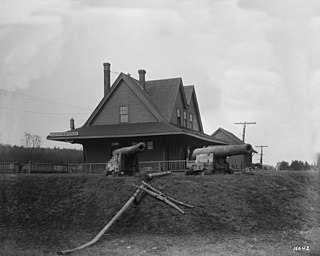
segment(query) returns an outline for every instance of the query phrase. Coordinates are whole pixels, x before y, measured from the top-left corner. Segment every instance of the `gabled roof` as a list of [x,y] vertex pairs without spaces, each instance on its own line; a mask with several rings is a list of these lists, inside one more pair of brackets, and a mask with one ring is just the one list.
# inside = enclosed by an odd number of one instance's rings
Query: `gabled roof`
[[159,109],[166,120],[169,121],[171,117],[176,98],[178,94],[180,88],[183,95],[183,100],[186,107],[187,105],[186,98],[185,98],[183,86],[181,78],[173,78],[171,79],[167,79],[147,81],[145,83],[146,91],[150,96]]
[[197,112],[197,116],[199,120],[199,123],[200,131],[203,131],[203,129],[201,117],[200,113],[197,99],[194,86],[192,85],[188,85],[190,86],[184,86],[184,88],[187,104],[190,105],[191,103],[192,98],[194,98],[195,111]]
[[[204,133],[202,125],[201,118],[197,102],[194,86],[184,86],[181,78],[164,79],[145,82],[145,90],[142,86],[139,81],[126,74],[120,73],[116,80],[82,127],[70,131],[53,133],[47,137],[47,139],[64,141],[97,138],[130,137],[134,136],[167,135],[182,134],[195,137],[206,141],[210,143],[219,144],[227,144]],[[156,118],[156,122],[144,123],[133,123],[102,125],[92,125],[95,119],[122,82],[126,84]],[[187,108],[193,100],[194,105],[199,124],[200,132],[175,125],[170,123],[171,117],[174,110],[175,103],[180,94],[184,105]]]
[[84,126],[89,126],[93,121],[100,111],[110,98],[122,80],[133,90],[140,99],[156,118],[160,122],[170,122],[171,117],[174,110],[173,110],[176,99],[178,96],[180,91],[182,96],[183,104],[187,107],[190,103],[194,96],[195,108],[199,121],[200,130],[203,131],[202,123],[201,118],[194,87],[193,85],[183,86],[182,78],[176,78],[156,80],[146,81],[145,84],[145,89],[144,91],[139,81],[135,79],[128,75],[121,73],[115,81],[112,86],[107,93],[100,102],[86,122]]
[[128,75],[121,73],[113,84],[112,86],[107,93],[100,102],[86,122],[84,126],[89,126],[98,114],[102,108],[110,98],[117,88],[122,80],[126,82],[126,83],[139,98],[143,103],[151,112],[156,118],[159,121],[165,121],[165,119],[159,110],[157,106],[153,102],[153,101],[145,92],[141,87],[138,81],[132,78]]
[[[201,117],[199,109],[195,92],[194,85],[184,86],[181,78],[173,78],[171,79],[166,79],[158,80],[146,81],[145,85],[147,94],[148,94],[161,113],[168,122],[170,122],[171,117],[174,110],[174,105],[179,92],[180,91],[182,95],[182,98],[184,106],[187,107],[189,106],[193,97],[194,97],[195,109],[199,122],[199,126],[201,131],[203,131]],[[139,81],[136,82],[139,83]]]
[[236,144],[244,144],[244,142],[232,133],[220,127],[210,136],[215,137],[216,137],[216,135],[220,132],[227,136],[228,138]]
[[188,85],[190,86],[184,86],[184,88],[186,99],[188,105],[190,105],[191,100],[193,92],[194,92],[194,86],[192,85]]
[[109,138],[130,137],[152,136],[157,135],[188,135],[200,139],[205,140],[210,143],[221,145],[227,144],[210,136],[201,132],[191,130],[182,128],[172,124],[160,122],[150,122],[148,123],[129,123],[106,125],[85,126],[72,130],[63,133],[53,134],[48,136],[47,139],[55,140],[60,141],[81,140],[86,139]]

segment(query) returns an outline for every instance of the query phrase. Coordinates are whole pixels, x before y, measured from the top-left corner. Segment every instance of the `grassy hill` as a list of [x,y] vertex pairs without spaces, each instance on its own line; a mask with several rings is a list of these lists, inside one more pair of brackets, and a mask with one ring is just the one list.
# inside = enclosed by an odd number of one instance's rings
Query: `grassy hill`
[[[263,172],[253,174],[198,176],[173,175],[152,180],[150,184],[165,193],[184,202],[194,205],[194,209],[184,208],[186,214],[181,214],[172,208],[153,198],[146,196],[138,206],[132,206],[115,224],[108,233],[112,235],[165,235],[190,236],[196,234],[218,233],[225,235],[232,235],[237,234],[245,236],[254,233],[265,233],[280,232],[284,234],[301,234],[315,228],[320,227],[319,184],[319,174],[315,170],[306,172]],[[1,176],[0,184],[0,240],[13,240],[18,243],[40,244],[46,248],[61,246],[72,247],[90,239],[104,227],[136,190],[131,184],[140,184],[141,179],[137,177],[118,177],[59,175],[20,175],[18,176]],[[90,234],[85,240],[80,234]],[[70,234],[79,234],[78,239]]]

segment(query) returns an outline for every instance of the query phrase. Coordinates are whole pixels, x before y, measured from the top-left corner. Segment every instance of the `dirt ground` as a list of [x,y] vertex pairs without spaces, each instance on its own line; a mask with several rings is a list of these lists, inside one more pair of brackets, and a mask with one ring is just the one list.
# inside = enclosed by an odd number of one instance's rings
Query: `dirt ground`
[[[192,177],[181,175],[173,175],[154,180],[150,184],[169,195],[187,203],[194,205],[194,209],[182,208],[186,211],[184,215],[149,196],[145,197],[138,206],[131,207],[95,245],[70,255],[238,255],[320,255],[320,236],[319,171],[299,172],[272,172],[268,171],[253,174],[200,176]],[[106,224],[129,198],[136,189],[131,184],[138,184],[142,180],[138,177],[124,178],[114,178],[87,176],[40,176],[1,177],[0,182],[0,255],[56,255],[57,251],[73,248],[91,240]]]
[[[311,245],[310,241],[299,234],[290,234],[278,231],[278,232],[255,233],[249,234],[222,234],[218,232],[214,232],[206,234],[198,234],[178,236],[167,234],[163,235],[137,234],[139,235],[129,234],[114,235],[108,234],[104,235],[102,239],[94,245],[83,250],[72,253],[71,255],[85,256],[90,255],[108,255],[113,256],[132,255],[176,255],[181,256],[188,255],[203,256],[207,255],[220,256],[235,255],[233,256],[256,255],[310,255],[310,251],[294,251],[294,246],[309,246],[311,251],[315,252],[315,248]],[[55,255],[57,251],[71,248],[67,243],[61,242],[53,245],[51,240],[46,243],[29,243],[27,238],[21,240],[17,237],[14,239],[8,239],[1,242],[0,255],[8,255],[35,256],[46,255],[50,256]],[[68,240],[79,246],[79,242],[84,243],[91,239],[95,234],[82,233],[68,234]],[[66,234],[61,234],[62,238]]]

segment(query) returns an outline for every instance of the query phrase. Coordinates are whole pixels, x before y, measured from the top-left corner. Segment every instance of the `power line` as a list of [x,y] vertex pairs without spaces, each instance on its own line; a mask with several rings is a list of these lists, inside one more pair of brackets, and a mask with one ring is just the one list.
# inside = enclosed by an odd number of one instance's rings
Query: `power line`
[[49,99],[38,97],[33,96],[20,93],[8,91],[2,89],[1,91],[0,89],[0,94],[3,94],[3,92],[11,94],[15,96],[16,97],[32,101],[37,102],[49,104],[54,105],[62,106],[67,107],[78,108],[87,110],[91,110],[88,108],[71,104],[69,104],[62,102]]
[[263,148],[265,147],[269,147],[265,145],[262,145],[258,146],[254,146],[256,147],[260,147],[260,164],[262,168],[263,162],[263,154],[264,156],[263,152]]
[[28,113],[38,114],[51,115],[77,115],[86,114],[86,115],[90,113],[61,113],[47,112],[33,111],[17,109],[4,107],[1,107],[1,109],[3,109],[13,111]]
[[122,74],[119,72],[109,70],[111,71],[108,72],[116,74]]
[[237,122],[233,124],[239,124],[243,125],[243,128],[242,141],[245,142],[245,138],[246,126],[250,124],[256,124],[256,122],[249,122],[246,121],[242,122]]
[[275,122],[269,123],[259,123],[259,126],[262,126],[275,125],[289,122],[294,121],[305,119],[308,117],[297,117],[295,118],[289,119]]

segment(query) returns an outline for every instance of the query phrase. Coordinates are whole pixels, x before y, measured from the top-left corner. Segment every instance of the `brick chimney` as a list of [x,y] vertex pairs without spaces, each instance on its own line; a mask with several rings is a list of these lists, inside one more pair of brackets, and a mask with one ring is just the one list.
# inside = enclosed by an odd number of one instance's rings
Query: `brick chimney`
[[145,77],[146,71],[144,69],[140,69],[139,71],[138,69],[139,77],[139,81],[143,89],[145,90]]
[[75,129],[74,119],[72,117],[70,120],[70,129],[73,130]]
[[103,63],[104,69],[104,96],[106,95],[110,88],[110,63]]

